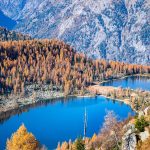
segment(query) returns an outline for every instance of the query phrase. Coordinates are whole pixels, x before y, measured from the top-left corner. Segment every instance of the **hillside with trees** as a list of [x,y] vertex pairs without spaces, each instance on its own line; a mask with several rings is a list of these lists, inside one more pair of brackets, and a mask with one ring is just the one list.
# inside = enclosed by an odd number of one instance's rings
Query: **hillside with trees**
[[[20,107],[36,103],[43,99],[36,100],[39,91],[43,97],[45,90],[46,94],[50,94],[48,98],[53,98],[62,97],[70,95],[77,95],[75,94],[84,95],[90,87],[97,86],[101,81],[114,79],[130,75],[139,74],[150,74],[150,66],[145,66],[133,64],[127,64],[119,62],[100,60],[101,59],[94,60],[89,58],[84,54],[78,53],[69,45],[56,39],[50,40],[47,39],[43,40],[31,40],[9,41],[0,42],[0,95],[1,93],[0,102],[0,116],[6,116],[5,112],[12,110],[16,110]],[[58,144],[57,150],[80,149],[95,149],[102,148],[107,150],[112,149],[119,149],[127,145],[130,134],[128,136],[128,127],[133,126],[134,130],[133,134],[140,137],[140,139],[136,141],[135,146],[140,149],[144,149],[145,147],[149,147],[149,141],[142,141],[140,135],[143,131],[149,134],[149,113],[143,117],[133,118],[119,123],[113,113],[110,113],[105,117],[103,127],[98,134],[94,134],[92,138],[79,138],[72,142],[66,142]],[[141,110],[146,110],[149,106],[149,92],[137,90],[138,91],[119,88],[110,92],[103,87],[102,92],[108,91],[104,94],[99,92],[101,91],[96,90],[95,94],[102,94],[115,99],[128,99],[130,106],[138,111]],[[25,127],[22,125],[12,136],[6,143],[6,149],[10,150],[13,149],[43,149],[32,133],[28,133]],[[26,93],[31,93],[28,97]]]
[[22,40],[29,40],[32,38],[28,35],[24,35],[20,33],[18,33],[14,31],[10,31],[5,28],[1,27],[0,28],[0,41],[7,41]]
[[150,4],[149,0],[82,0],[75,0],[77,1],[65,0],[58,1],[50,0],[34,0],[34,4],[31,0],[0,0],[0,9],[5,15],[17,23],[13,26],[13,30],[20,32],[29,34],[35,38],[58,38],[72,45],[79,52],[87,53],[88,56],[94,58],[101,58],[109,60],[120,61],[128,63],[145,64],[150,65],[150,26],[149,22],[150,18],[149,12]]
[[87,58],[84,54],[76,52],[73,48],[61,41],[57,40],[28,40],[24,41],[16,41],[0,42],[0,62],[1,60],[0,69],[0,94],[13,93],[15,94],[20,93],[24,94],[25,85],[36,83],[39,85],[46,84],[50,84],[48,85],[54,86],[59,90],[63,91],[66,95],[71,94],[79,90],[83,90],[94,82],[109,79],[115,78],[127,75],[137,74],[150,73],[150,66],[146,66],[138,65],[128,64],[117,62],[112,61],[108,62],[104,60],[94,60]]

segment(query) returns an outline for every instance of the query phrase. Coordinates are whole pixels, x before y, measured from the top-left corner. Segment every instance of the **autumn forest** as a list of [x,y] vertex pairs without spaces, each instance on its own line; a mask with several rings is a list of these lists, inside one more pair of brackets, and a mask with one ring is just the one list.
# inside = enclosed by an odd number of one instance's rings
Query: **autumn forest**
[[113,61],[97,60],[93,60],[87,57],[83,53],[78,53],[72,48],[68,45],[61,41],[57,40],[29,40],[25,41],[18,41],[0,42],[0,62],[1,60],[0,69],[0,93],[3,94],[12,93],[16,94],[19,93],[24,94],[25,85],[34,83],[41,84],[45,83],[52,86],[56,86],[58,90],[64,91],[65,95],[72,94],[79,90],[83,91],[86,87],[92,84],[97,81],[101,81],[106,79],[110,79],[132,74],[146,73],[150,73],[150,66],[144,66],[140,65],[128,64]]
[[150,14],[150,0],[62,0],[0,0],[0,150],[104,150],[150,150]]

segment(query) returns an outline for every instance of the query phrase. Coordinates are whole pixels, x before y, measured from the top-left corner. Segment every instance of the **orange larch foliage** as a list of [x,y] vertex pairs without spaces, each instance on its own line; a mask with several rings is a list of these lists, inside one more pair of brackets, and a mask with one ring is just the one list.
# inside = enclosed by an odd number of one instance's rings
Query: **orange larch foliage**
[[7,93],[24,93],[25,88],[24,88],[26,84],[39,83],[37,84],[47,83],[59,87],[61,86],[62,90],[68,94],[74,91],[74,89],[80,90],[83,89],[89,85],[94,81],[101,81],[105,79],[109,79],[114,78],[119,76],[142,73],[150,73],[150,66],[146,66],[138,65],[128,64],[112,61],[108,62],[104,60],[93,60],[87,57],[83,54],[78,53],[72,48],[68,45],[61,41],[55,40],[29,40],[25,41],[16,41],[0,42],[0,94]]
[[23,124],[17,131],[18,132],[16,132],[12,135],[11,139],[9,139],[7,140],[6,149],[9,150],[34,150],[39,148],[39,144],[38,141],[37,141],[32,133],[28,133],[27,130]]

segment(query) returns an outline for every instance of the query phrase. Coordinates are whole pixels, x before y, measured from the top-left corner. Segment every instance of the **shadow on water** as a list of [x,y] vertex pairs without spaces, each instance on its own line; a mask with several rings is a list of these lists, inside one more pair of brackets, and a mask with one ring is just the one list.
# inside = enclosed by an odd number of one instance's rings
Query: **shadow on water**
[[[41,100],[35,103],[22,106],[18,108],[12,109],[14,110],[8,110],[10,111],[0,113],[0,124],[2,124],[6,121],[11,117],[15,115],[20,115],[25,112],[27,112],[31,109],[43,106],[53,105],[59,102],[63,105],[66,103],[71,102],[70,104],[70,108],[72,104],[72,107],[81,107],[87,105],[85,106],[90,105],[94,104],[93,105],[97,103],[96,100],[97,102],[97,97],[93,97],[92,99],[91,97],[89,98],[93,100],[88,103],[87,101],[85,105],[84,101],[84,97],[79,98],[74,96],[70,96],[70,97],[63,98],[59,98],[51,99]],[[77,99],[81,100],[82,98],[82,101],[79,106],[79,103],[77,103]],[[111,99],[107,99],[108,101]],[[85,98],[86,100],[87,98],[87,97]]]
[[48,104],[52,104],[50,105],[57,103],[55,102],[62,101],[60,102],[64,103],[69,100],[67,99],[69,98],[57,98],[53,99],[41,100],[35,103],[22,106],[23,107],[12,109],[14,110],[8,110],[10,111],[0,113],[0,124],[4,123],[4,122],[10,118],[12,116],[17,114],[19,115],[23,113],[23,112],[27,112],[32,108],[34,108],[42,106],[47,106]]

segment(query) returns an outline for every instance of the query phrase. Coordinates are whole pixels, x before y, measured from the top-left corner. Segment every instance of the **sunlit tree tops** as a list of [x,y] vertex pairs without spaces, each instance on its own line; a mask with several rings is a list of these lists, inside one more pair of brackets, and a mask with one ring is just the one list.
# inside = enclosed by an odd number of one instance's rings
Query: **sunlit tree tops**
[[39,144],[37,140],[35,138],[33,134],[28,132],[24,125],[21,125],[19,129],[13,134],[11,138],[7,140],[6,149],[9,150],[37,150],[35,149],[39,148]]
[[0,42],[0,93],[22,93],[23,95],[25,86],[28,83],[32,84],[33,83],[43,84],[44,83],[54,85],[60,88],[64,91],[66,95],[74,91],[83,89],[94,81],[100,81],[105,79],[112,78],[122,75],[134,74],[141,73],[146,73],[150,72],[150,67],[146,66],[138,65],[128,64],[117,62],[112,61],[108,62],[104,60],[93,60],[87,57],[83,54],[75,51],[68,45],[61,41],[55,40],[30,40],[26,41],[18,41]]

